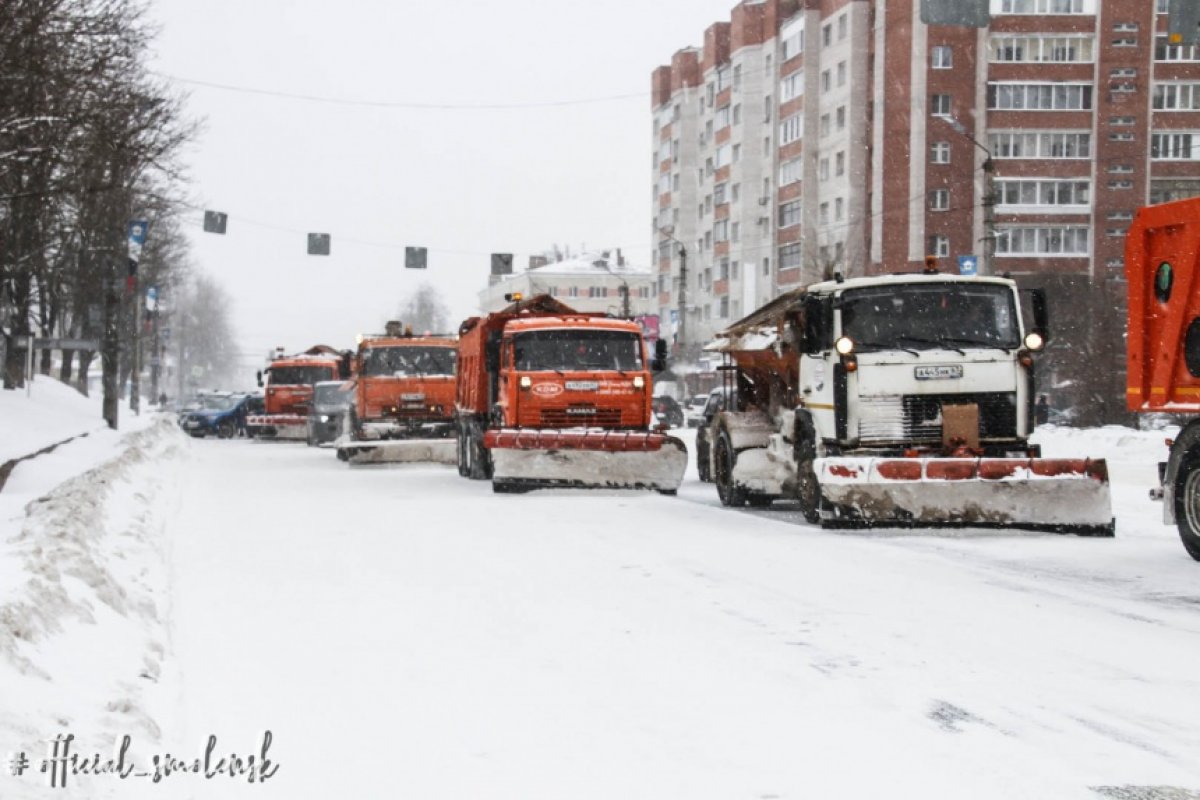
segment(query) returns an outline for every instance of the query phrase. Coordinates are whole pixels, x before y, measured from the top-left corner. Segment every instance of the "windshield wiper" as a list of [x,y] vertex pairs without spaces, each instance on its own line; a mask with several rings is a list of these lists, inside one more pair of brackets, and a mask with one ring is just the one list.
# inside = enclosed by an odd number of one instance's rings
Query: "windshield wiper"
[[[862,346],[888,350],[897,349],[918,357],[921,355],[918,351],[903,347],[893,343],[885,343],[869,341],[861,341],[855,340],[855,344]],[[896,338],[911,339],[912,337],[902,336]]]
[[957,337],[944,337],[942,341],[955,342],[961,344],[986,348],[994,348],[1003,350],[1006,354],[1010,352],[1011,348],[1000,343],[976,339]]
[[906,335],[898,335],[897,338],[908,341],[944,347],[951,349],[965,356],[965,351],[951,345],[946,345],[946,341],[954,341],[943,338],[939,339]]

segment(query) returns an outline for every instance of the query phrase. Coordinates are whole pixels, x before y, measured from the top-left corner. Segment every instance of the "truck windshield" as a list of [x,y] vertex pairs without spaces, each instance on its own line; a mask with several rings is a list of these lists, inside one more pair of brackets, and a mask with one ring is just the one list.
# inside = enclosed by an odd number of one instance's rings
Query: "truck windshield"
[[641,339],[637,334],[618,331],[567,329],[525,332],[516,336],[514,342],[514,358],[516,369],[522,371],[607,370],[634,371],[643,370]]
[[929,283],[900,285],[847,290],[842,296],[840,306],[842,336],[851,337],[860,351],[899,350],[961,349],[975,347],[1013,349],[1019,346],[1020,332],[1013,292],[1006,286],[994,284]]
[[283,366],[269,368],[269,383],[276,385],[311,385],[319,381],[331,380],[335,377],[333,368],[328,366]]
[[455,374],[456,350],[452,347],[396,346],[390,347],[371,348],[364,351],[362,374],[368,376],[451,376]]

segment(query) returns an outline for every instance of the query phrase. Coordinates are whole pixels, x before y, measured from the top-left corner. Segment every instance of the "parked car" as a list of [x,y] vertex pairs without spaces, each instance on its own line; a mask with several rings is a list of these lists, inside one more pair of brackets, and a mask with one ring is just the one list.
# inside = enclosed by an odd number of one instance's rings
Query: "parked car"
[[732,392],[724,387],[718,387],[710,392],[706,398],[706,403],[698,423],[698,428],[696,436],[696,460],[698,476],[701,481],[708,482],[713,482],[712,467],[712,444],[716,435],[715,426],[715,419],[718,414],[731,404]]
[[699,427],[706,406],[708,401],[709,394],[699,394],[691,397],[684,408],[687,427],[692,428]]
[[312,401],[309,408],[306,441],[309,447],[333,441],[342,434],[346,415],[354,399],[354,389],[355,385],[353,381],[322,381],[314,384]]
[[[245,413],[247,418],[251,416],[265,414],[265,403],[264,396],[260,393],[255,393],[247,396],[246,411]],[[253,438],[259,434],[259,430],[261,426],[250,425],[248,420],[244,426],[244,435],[248,438]]]
[[667,395],[662,395],[652,398],[652,410],[660,424],[665,424],[672,428],[682,427],[685,421],[683,409],[675,399]]
[[244,430],[248,396],[229,394],[209,394],[200,398],[200,407],[182,414],[180,424],[189,435],[199,438],[214,434],[220,438],[232,438]]

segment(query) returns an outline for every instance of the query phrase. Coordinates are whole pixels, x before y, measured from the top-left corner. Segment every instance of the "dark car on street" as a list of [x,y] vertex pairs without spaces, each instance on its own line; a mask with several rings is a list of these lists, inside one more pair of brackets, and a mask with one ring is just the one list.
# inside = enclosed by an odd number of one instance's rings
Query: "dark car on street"
[[314,384],[314,392],[308,415],[306,441],[309,447],[336,440],[342,434],[346,415],[354,398],[354,383],[350,381],[324,381]]
[[213,434],[219,438],[233,438],[245,429],[248,396],[236,394],[210,394],[199,397],[199,406],[180,415],[179,424],[190,435],[199,439]]
[[661,395],[652,398],[652,410],[660,424],[665,424],[673,428],[678,428],[684,426],[684,412],[679,403],[672,397],[665,395]]

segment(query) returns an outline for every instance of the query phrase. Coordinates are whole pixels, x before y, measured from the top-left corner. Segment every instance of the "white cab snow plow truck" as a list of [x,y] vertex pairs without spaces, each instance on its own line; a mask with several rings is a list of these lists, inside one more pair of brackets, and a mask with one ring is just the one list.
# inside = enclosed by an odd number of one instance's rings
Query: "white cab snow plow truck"
[[822,282],[784,295],[730,327],[709,349],[724,353],[729,403],[704,432],[709,470],[724,505],[767,505],[779,498],[797,501],[806,518],[825,527],[905,527],[934,525],[1008,527],[1111,537],[1114,530],[1106,462],[1084,458],[1045,459],[1028,440],[1034,424],[1034,361],[1047,336],[1045,298],[1040,292],[1033,293],[1034,329],[1024,332],[1016,283],[1007,278],[942,275],[931,265],[924,274],[901,274]]

